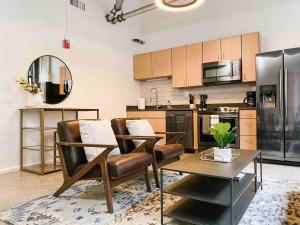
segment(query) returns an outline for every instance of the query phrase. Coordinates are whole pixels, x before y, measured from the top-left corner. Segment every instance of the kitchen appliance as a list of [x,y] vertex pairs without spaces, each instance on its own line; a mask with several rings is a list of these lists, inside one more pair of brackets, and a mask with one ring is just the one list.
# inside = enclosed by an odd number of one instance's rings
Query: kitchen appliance
[[205,94],[201,94],[200,97],[200,109],[205,109],[206,107],[206,101],[208,97],[209,96]]
[[[198,116],[198,136],[199,150],[202,151],[208,149],[212,147],[216,147],[217,145],[212,135],[210,134],[209,129],[219,122],[228,122],[230,123],[232,128],[235,127],[239,128],[239,122],[238,113],[239,109],[236,107],[212,107],[214,108],[199,109]],[[238,134],[236,138],[229,146],[235,148],[239,148],[239,139]]]
[[222,84],[235,83],[240,83],[242,78],[242,65],[241,60],[238,60],[234,61],[226,61],[218,62],[204,63],[203,66],[203,84],[207,86],[210,85]]
[[[169,132],[185,132],[184,136],[180,138],[179,143],[183,144],[186,152],[189,152],[194,153],[195,151],[194,147],[193,116],[193,111],[191,110],[171,110],[173,111],[168,110],[167,112],[166,110],[166,131]],[[167,142],[174,138],[174,135],[168,135],[167,134],[166,139]]]
[[250,92],[246,92],[246,96],[243,102],[245,105],[246,103],[249,107],[253,107],[256,106],[256,92],[254,91],[248,91]]
[[277,51],[266,53],[258,54],[256,58],[257,80],[257,92],[256,96],[257,102],[257,148],[262,151],[263,159],[270,160],[278,160],[287,163],[300,163],[300,94],[299,90],[300,86],[300,48],[295,48],[282,51]]

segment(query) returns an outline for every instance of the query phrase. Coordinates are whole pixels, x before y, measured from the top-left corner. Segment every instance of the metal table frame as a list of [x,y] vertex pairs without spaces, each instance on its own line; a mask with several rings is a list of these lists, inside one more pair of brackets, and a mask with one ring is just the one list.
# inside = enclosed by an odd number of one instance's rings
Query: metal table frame
[[[255,194],[260,186],[261,190],[263,189],[262,180],[262,154],[260,151],[259,155],[260,171],[260,183],[258,186],[258,180],[257,175],[258,169],[257,167],[258,157],[256,157],[253,159],[254,165],[254,175]],[[168,171],[168,169],[164,169],[163,166],[160,170],[160,179],[161,183],[160,188],[160,196],[161,216],[161,225],[164,225],[164,203],[163,199],[164,189],[163,175],[163,171],[166,170]],[[234,222],[234,213],[233,208],[235,201],[234,203],[233,194],[233,184],[234,180],[232,179],[226,179],[231,182],[230,183],[230,208],[231,215],[230,216],[231,224],[237,224],[235,223]],[[239,221],[245,212],[246,211],[243,211],[238,221]],[[176,172],[180,172],[182,171],[178,171]],[[238,200],[237,198],[236,202]]]

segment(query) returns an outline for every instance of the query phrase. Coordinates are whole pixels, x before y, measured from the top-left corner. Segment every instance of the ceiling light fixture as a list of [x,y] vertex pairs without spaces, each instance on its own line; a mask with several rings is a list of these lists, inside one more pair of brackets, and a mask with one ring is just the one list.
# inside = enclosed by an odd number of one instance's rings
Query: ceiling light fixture
[[199,6],[205,2],[205,0],[155,0],[156,5],[160,8],[164,10],[176,12],[179,11],[184,11],[193,9]]

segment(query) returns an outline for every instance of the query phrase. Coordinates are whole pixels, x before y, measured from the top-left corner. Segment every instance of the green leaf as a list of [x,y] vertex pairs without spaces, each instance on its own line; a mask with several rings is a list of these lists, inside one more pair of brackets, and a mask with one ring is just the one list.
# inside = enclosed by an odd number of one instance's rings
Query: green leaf
[[220,148],[224,148],[234,140],[237,135],[237,127],[235,127],[231,129],[231,127],[230,123],[226,122],[227,123],[218,122],[214,127],[210,128],[209,129],[211,136],[212,134],[214,138]]

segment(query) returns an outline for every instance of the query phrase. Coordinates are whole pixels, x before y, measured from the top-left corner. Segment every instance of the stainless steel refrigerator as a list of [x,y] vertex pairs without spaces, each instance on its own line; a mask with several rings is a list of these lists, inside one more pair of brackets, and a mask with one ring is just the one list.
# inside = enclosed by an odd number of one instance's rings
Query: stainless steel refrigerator
[[278,160],[284,162],[300,162],[300,48],[294,48],[281,51],[277,51],[266,53],[258,54],[256,58],[257,82],[257,148],[262,151],[263,158],[269,160]]

